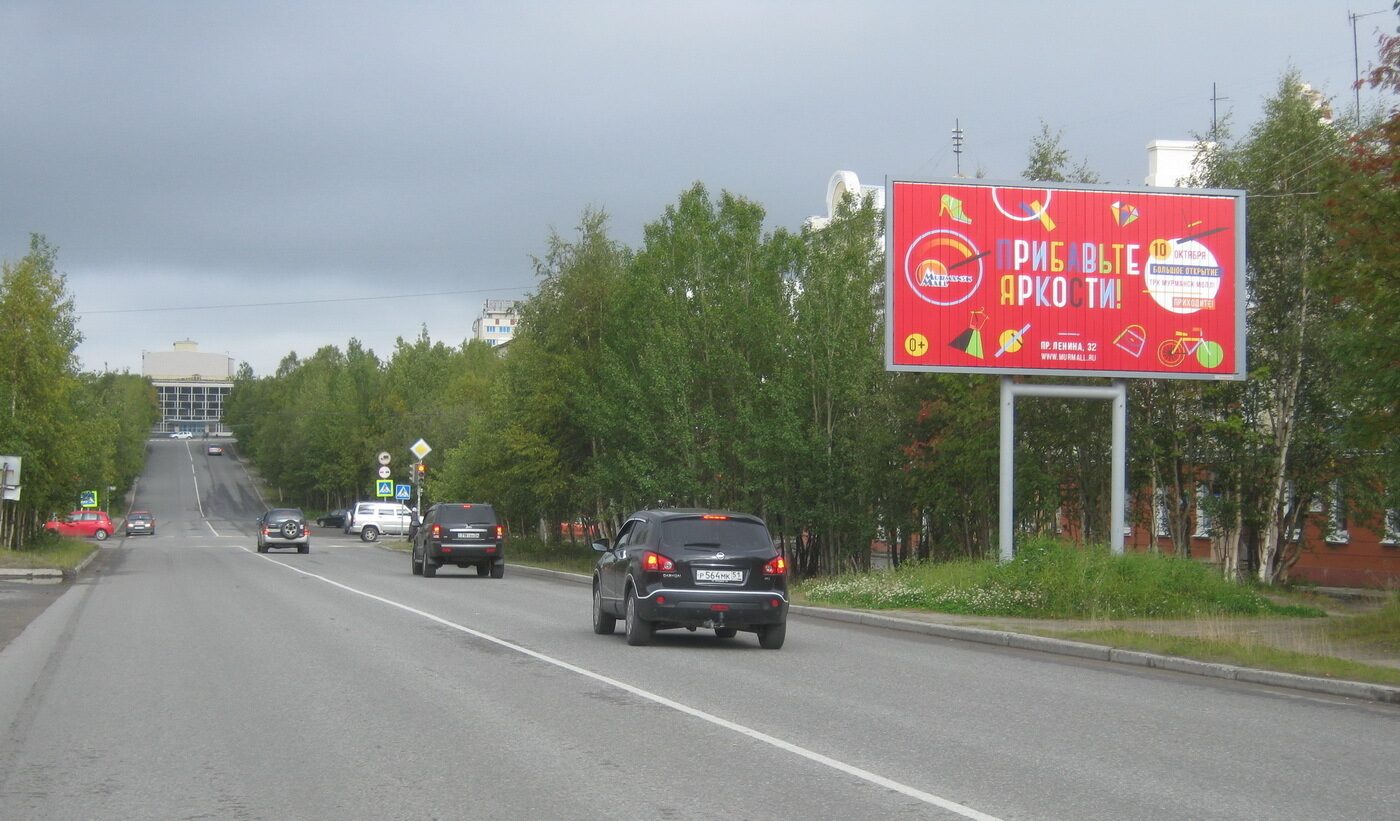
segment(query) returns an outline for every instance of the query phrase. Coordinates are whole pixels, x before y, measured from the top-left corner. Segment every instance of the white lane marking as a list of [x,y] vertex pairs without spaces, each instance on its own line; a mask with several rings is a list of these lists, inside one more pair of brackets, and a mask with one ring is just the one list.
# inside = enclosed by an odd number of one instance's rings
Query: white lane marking
[[211,522],[207,518],[204,521],[214,535],[214,536],[218,538],[222,538],[221,534],[218,533],[214,528]]
[[199,486],[192,453],[189,449],[189,446],[187,442],[187,453],[190,460],[190,464],[195,486],[197,505],[202,519],[205,515],[202,506],[202,502],[200,498]]
[[996,817],[815,752],[767,734],[615,679],[524,647],[387,598],[355,588],[239,546],[243,550],[275,564],[349,592],[393,607],[568,671],[621,690],[799,756],[865,781],[976,821],[1001,821]]

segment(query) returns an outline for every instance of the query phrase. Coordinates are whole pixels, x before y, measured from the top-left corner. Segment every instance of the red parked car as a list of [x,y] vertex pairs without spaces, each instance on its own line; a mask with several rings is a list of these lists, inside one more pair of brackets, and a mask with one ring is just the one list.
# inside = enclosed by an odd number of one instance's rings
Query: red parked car
[[70,513],[63,519],[54,519],[45,523],[44,527],[47,531],[65,536],[93,537],[100,541],[107,539],[115,530],[107,512],[101,511],[81,510]]

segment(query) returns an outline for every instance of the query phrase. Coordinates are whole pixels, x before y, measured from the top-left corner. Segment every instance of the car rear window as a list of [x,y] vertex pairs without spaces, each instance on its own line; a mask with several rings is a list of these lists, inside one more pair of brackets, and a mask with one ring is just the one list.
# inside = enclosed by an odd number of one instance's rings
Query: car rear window
[[721,550],[732,555],[757,556],[771,555],[775,550],[771,537],[764,526],[749,520],[693,517],[666,521],[661,525],[659,546],[664,550],[680,550],[687,549],[708,551]]
[[483,504],[449,504],[438,507],[437,522],[444,524],[495,524],[496,520],[493,508],[489,505]]
[[148,520],[151,518],[150,514],[144,513],[134,513],[129,517],[133,520]]
[[268,520],[274,520],[299,519],[303,517],[301,509],[274,509],[268,512]]

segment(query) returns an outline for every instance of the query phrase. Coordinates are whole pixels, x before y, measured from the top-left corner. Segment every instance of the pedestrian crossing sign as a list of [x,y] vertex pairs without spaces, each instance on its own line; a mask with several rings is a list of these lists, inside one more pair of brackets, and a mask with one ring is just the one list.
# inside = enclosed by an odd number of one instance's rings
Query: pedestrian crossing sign
[[376,480],[376,495],[381,498],[390,498],[394,496],[394,483],[392,479]]
[[411,486],[407,484],[397,484],[396,487],[395,498],[400,501],[408,501],[411,497]]

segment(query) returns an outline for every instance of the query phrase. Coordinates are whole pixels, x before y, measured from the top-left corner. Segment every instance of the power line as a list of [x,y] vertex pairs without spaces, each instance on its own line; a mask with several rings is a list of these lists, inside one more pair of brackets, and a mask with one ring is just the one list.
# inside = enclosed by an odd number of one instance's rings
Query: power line
[[434,297],[479,294],[508,291],[513,292],[524,292],[528,286],[414,293],[356,297],[294,300],[281,300],[274,302],[181,306],[152,307],[92,310],[75,312],[80,316],[89,316],[96,315],[209,310],[222,310],[246,308],[260,308],[293,305],[307,305],[391,300],[414,299]]

